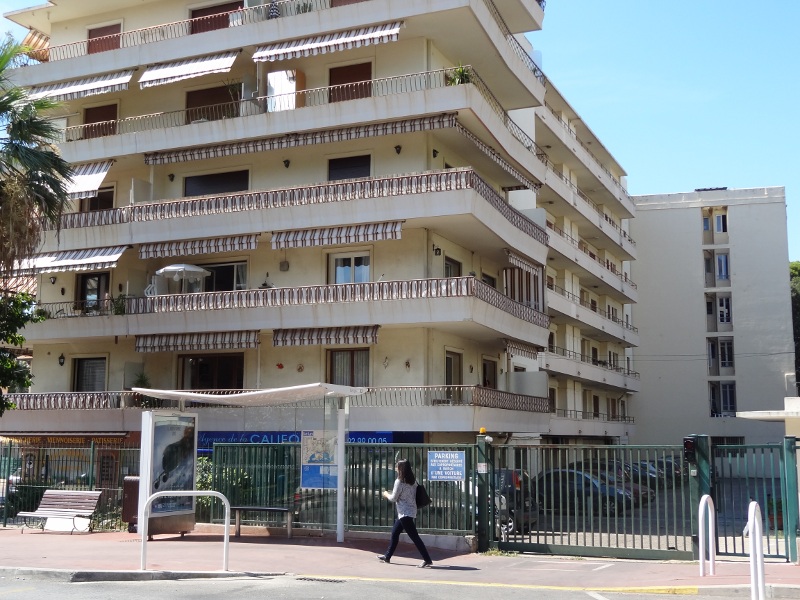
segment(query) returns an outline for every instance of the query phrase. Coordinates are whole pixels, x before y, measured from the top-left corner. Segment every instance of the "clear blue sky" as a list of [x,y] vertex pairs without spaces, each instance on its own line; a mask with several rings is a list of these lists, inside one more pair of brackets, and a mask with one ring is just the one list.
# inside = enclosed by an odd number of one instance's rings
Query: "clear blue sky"
[[[800,260],[800,171],[796,147],[800,142],[800,37],[800,3],[796,0],[765,0],[761,2],[737,0],[673,0],[664,3],[647,0],[548,0],[543,31],[529,35],[535,48],[542,52],[544,71],[628,173],[628,187],[631,194],[652,194],[688,191],[703,187],[749,187],[786,186],[788,214],[789,260]],[[45,0],[0,0],[0,13],[41,3]],[[12,31],[19,40],[25,32],[5,20],[0,31]]]
[[542,52],[542,69],[628,173],[628,190],[633,195],[681,192],[706,187],[736,188],[778,186],[786,187],[790,260],[800,260],[800,171],[797,148],[800,141],[800,3],[796,0],[764,0],[760,2],[736,0],[672,0],[666,3],[649,0],[547,0],[543,30],[528,36],[536,49]]

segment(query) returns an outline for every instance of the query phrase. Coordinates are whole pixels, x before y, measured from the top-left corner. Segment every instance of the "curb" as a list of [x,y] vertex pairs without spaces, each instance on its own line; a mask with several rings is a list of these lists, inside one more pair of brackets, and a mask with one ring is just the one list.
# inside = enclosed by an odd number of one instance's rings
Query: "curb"
[[245,577],[254,578],[268,578],[285,576],[290,574],[283,572],[247,572],[225,571],[155,571],[103,570],[89,571],[62,569],[42,569],[18,567],[20,568],[0,568],[0,578],[12,578],[24,580],[43,580],[69,583],[115,581],[152,581],[190,579],[239,578]]

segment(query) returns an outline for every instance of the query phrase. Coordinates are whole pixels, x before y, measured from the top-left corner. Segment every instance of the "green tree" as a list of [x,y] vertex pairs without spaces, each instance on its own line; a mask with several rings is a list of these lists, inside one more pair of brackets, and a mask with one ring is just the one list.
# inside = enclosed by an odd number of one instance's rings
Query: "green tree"
[[[70,165],[60,157],[55,146],[59,136],[58,129],[45,115],[58,104],[47,98],[31,99],[25,89],[13,84],[9,76],[15,63],[28,49],[7,38],[0,45],[0,278],[6,279],[11,276],[15,263],[33,255],[41,243],[45,223],[57,227],[68,198],[67,181],[73,173]],[[1,291],[0,296],[0,387],[12,390],[30,386],[30,374],[27,366],[17,360],[14,349],[23,346],[24,339],[20,332],[27,323],[39,321],[43,318],[34,308],[33,298],[26,294],[16,295]],[[0,390],[0,415],[13,405]]]
[[793,333],[795,352],[795,359],[796,379],[800,382],[800,261],[790,262],[790,276],[791,298],[793,326]]

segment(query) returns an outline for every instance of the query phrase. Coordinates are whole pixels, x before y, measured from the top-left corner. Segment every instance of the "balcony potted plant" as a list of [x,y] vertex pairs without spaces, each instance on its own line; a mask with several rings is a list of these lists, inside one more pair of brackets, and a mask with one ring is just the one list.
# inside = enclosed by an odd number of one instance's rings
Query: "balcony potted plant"
[[446,76],[446,85],[451,86],[470,83],[472,75],[470,66],[459,64],[458,66],[448,70]]
[[768,495],[766,505],[770,528],[774,530],[783,530],[783,517],[782,498],[774,498],[770,495]]

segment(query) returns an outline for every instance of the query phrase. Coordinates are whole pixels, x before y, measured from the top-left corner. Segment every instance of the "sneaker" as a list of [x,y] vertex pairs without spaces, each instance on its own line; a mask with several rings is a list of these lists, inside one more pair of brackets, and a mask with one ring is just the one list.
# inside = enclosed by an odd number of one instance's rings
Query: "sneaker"
[[390,563],[390,558],[385,556],[386,555],[377,555],[377,559],[382,562],[386,563]]
[[432,567],[432,562],[426,561],[424,561],[417,565],[418,568],[428,568]]

